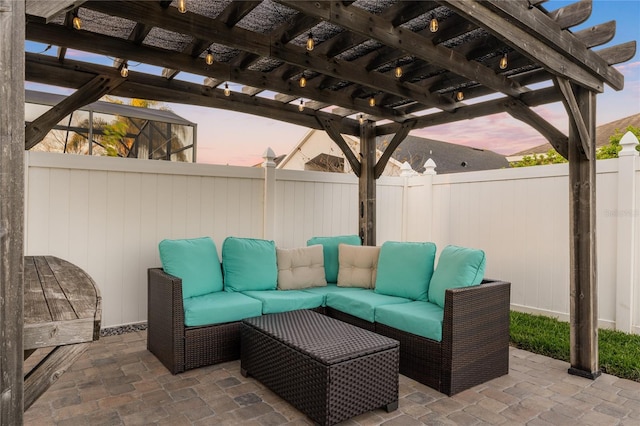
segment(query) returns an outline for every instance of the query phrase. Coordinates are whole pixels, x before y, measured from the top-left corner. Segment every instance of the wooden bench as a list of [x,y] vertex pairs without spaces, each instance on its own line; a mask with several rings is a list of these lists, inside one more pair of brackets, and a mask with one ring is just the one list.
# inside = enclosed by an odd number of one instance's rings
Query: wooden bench
[[26,256],[24,260],[24,325],[23,344],[25,360],[24,367],[24,404],[25,410],[60,377],[87,348],[89,343],[99,338],[101,318],[101,299],[99,290],[90,276],[76,265],[53,256]]

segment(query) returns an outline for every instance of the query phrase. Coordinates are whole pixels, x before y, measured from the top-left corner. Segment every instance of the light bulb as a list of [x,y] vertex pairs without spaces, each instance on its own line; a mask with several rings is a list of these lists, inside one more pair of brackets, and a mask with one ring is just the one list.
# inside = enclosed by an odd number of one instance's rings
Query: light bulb
[[181,13],[186,13],[187,10],[186,5],[186,0],[178,0],[178,11]]
[[229,97],[231,93],[231,89],[230,91],[228,83],[225,83],[224,90],[224,95],[228,97],[228,95]]
[[363,125],[364,123],[364,116],[365,115],[361,114],[359,116],[359,121],[360,125]]
[[214,57],[211,51],[211,50],[208,49],[205,58],[205,63],[208,65],[212,65],[214,61]]
[[500,60],[499,64],[499,68],[504,70],[505,69],[506,69],[508,65],[508,61],[507,54],[505,53]]
[[120,73],[123,78],[125,78],[128,76],[129,72],[128,67],[126,63],[124,63],[120,70]]
[[73,25],[73,26],[76,30],[80,30],[82,26],[82,22],[78,15],[75,15],[72,21]]
[[433,33],[437,32],[439,28],[439,24],[437,18],[436,19],[435,17],[431,19],[429,27],[431,32]]
[[398,64],[395,69],[394,74],[396,78],[401,78],[403,74],[402,66],[401,68]]
[[301,99],[299,104],[298,109],[300,112],[304,111],[304,104],[302,99]]
[[307,80],[306,79],[304,76],[302,76],[299,81],[299,86],[302,88],[306,87]]
[[462,91],[458,91],[456,94],[456,98],[458,101],[462,101],[464,98],[464,93]]
[[308,51],[312,51],[314,49],[315,45],[315,43],[313,38],[312,33],[309,33],[308,38],[306,44],[306,48]]
[[370,107],[374,107],[376,104],[375,98],[372,96],[370,97],[368,102]]

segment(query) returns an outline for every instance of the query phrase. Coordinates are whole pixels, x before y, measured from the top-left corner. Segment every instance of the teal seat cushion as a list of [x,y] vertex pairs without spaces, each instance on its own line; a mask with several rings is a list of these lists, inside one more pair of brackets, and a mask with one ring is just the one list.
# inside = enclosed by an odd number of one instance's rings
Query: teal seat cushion
[[164,240],[159,243],[159,254],[163,269],[167,273],[182,279],[182,290],[184,299],[219,291],[223,289],[223,278],[220,266],[220,262],[215,244],[210,237],[188,239]]
[[326,286],[320,287],[307,288],[302,290],[303,291],[322,295],[323,299],[322,306],[326,306],[326,296],[331,293],[338,293],[346,291],[360,290],[364,290],[364,288],[356,287],[341,287],[336,284],[327,284]]
[[236,292],[231,292],[220,291],[186,299],[183,302],[185,314],[185,326],[199,326],[213,324],[218,324],[239,321],[245,318],[260,316],[262,313],[262,304],[260,301]]
[[399,242],[387,241],[381,245],[375,287],[375,293],[424,301],[428,300],[429,283],[433,274],[436,249],[435,244],[430,242]]
[[246,291],[242,294],[260,301],[262,305],[262,313],[265,314],[277,313],[303,309],[312,309],[322,306],[323,295],[310,293],[300,290],[273,290],[271,291]]
[[444,307],[446,289],[457,288],[478,285],[483,281],[486,265],[486,259],[484,251],[477,249],[467,248],[449,245],[445,248],[440,255],[437,266],[433,274],[429,287],[428,297],[430,302],[435,303],[441,307]]
[[380,306],[392,304],[405,304],[412,301],[409,299],[379,294],[367,289],[357,290],[352,289],[349,291],[345,291],[337,293],[330,293],[326,295],[326,306],[340,311],[373,323],[375,319],[375,310]]
[[376,307],[375,316],[375,321],[393,328],[437,341],[442,341],[443,308],[433,303],[421,301],[415,301],[399,305],[387,305]]
[[224,274],[224,290],[231,291],[276,290],[278,274],[276,255],[276,249],[274,241],[248,238],[227,237],[223,242],[222,253],[222,266]]
[[323,246],[325,274],[326,281],[329,283],[336,283],[338,274],[339,264],[339,253],[338,248],[339,244],[356,245],[361,245],[361,238],[357,235],[346,235],[342,236],[322,237],[313,237],[307,241],[307,246],[319,244]]

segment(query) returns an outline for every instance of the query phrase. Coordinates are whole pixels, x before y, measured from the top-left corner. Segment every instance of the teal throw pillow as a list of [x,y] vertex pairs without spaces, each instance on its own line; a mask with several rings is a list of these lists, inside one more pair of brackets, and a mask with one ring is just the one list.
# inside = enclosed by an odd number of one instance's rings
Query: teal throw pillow
[[227,237],[223,243],[222,252],[222,261],[224,276],[225,291],[276,290],[278,271],[277,266],[276,248],[274,241],[248,238]]
[[483,281],[486,265],[486,260],[484,251],[477,249],[467,248],[449,245],[445,248],[440,255],[437,265],[430,282],[428,295],[429,301],[438,305],[444,308],[446,290],[450,288],[457,288],[478,285]]
[[217,249],[211,237],[202,237],[203,238],[169,240],[165,239],[159,243],[159,252],[163,270],[167,273],[182,279],[182,291],[184,299],[223,290],[223,281]]
[[429,283],[433,273],[436,249],[435,244],[430,242],[399,242],[387,241],[381,246],[374,292],[387,295],[408,298],[414,300],[427,301]]
[[307,246],[321,244],[323,248],[325,276],[327,283],[336,283],[337,281],[339,265],[339,252],[338,248],[339,244],[343,244],[360,246],[362,244],[359,235],[345,235],[343,236],[321,237],[313,237],[307,241]]

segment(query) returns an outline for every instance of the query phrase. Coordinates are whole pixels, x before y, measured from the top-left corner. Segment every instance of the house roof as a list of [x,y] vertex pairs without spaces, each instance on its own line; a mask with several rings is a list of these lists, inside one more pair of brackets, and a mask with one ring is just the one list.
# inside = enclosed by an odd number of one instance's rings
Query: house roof
[[[596,146],[599,147],[609,144],[609,138],[617,131],[622,131],[629,126],[640,127],[640,113],[629,116],[596,127]],[[545,154],[554,147],[549,143],[545,143],[513,154],[509,157],[514,157],[538,154]]]
[[[505,168],[509,167],[509,163],[505,157],[491,151],[435,140],[409,135],[394,152],[392,157],[401,163],[408,161],[413,170],[421,173],[425,170],[424,165],[429,158],[433,159],[436,164],[436,173],[441,174]],[[377,149],[384,150],[385,144],[390,139],[387,137],[377,137]]]

